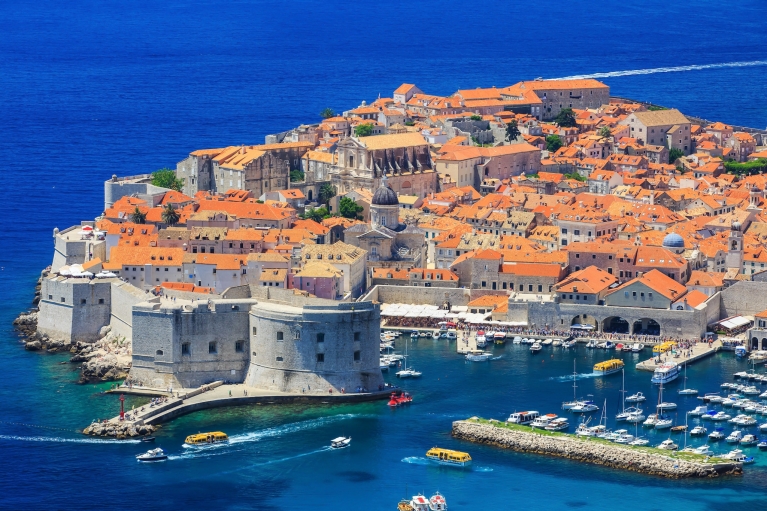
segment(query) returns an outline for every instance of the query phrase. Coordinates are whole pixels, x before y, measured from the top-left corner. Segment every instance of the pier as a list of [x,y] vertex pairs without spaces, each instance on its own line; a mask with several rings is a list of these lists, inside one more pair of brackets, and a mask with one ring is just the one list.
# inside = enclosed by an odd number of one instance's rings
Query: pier
[[123,419],[118,415],[110,419],[92,424],[85,429],[82,433],[99,436],[113,436],[124,438],[142,435],[141,431],[150,426],[151,432],[157,425],[196,411],[214,408],[247,405],[262,405],[299,403],[326,404],[355,403],[387,399],[396,388],[388,387],[381,391],[362,393],[286,393],[255,388],[242,384],[225,385],[219,381],[193,389],[183,389],[171,393],[158,389],[120,387],[109,392],[159,397],[160,402],[125,411],[125,415]]
[[582,438],[567,434],[542,430],[535,430],[522,426],[484,420],[475,417],[467,420],[453,422],[452,436],[462,440],[491,445],[520,452],[549,455],[601,466],[675,479],[688,478],[713,478],[725,475],[742,475],[742,463],[685,452],[664,451],[656,448],[623,445],[596,438]]
[[[717,352],[721,347],[721,342],[717,340],[712,343],[710,347],[708,343],[700,342],[694,345],[691,349],[689,355],[681,353],[679,357],[672,357],[669,352],[660,354],[661,363],[668,361],[672,361],[682,366],[691,364],[697,361],[707,357]],[[637,364],[636,369],[653,372],[659,364],[657,357],[653,357]]]

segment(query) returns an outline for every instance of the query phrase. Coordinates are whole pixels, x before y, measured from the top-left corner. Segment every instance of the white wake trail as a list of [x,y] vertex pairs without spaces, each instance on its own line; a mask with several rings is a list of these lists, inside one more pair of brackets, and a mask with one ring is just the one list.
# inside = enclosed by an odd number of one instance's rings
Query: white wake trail
[[756,60],[754,61],[747,61],[723,63],[699,65],[678,66],[631,70],[616,71],[579,75],[568,76],[559,78],[555,78],[552,80],[562,80],[581,79],[618,77],[636,75],[644,75],[661,73],[681,72],[712,69],[763,66],[767,65],[767,60]]
[[55,437],[51,437],[37,436],[33,437],[10,435],[0,435],[0,439],[7,440],[25,441],[32,442],[43,442],[66,443],[104,444],[140,443],[140,440],[127,440],[105,439],[84,439],[78,439]]

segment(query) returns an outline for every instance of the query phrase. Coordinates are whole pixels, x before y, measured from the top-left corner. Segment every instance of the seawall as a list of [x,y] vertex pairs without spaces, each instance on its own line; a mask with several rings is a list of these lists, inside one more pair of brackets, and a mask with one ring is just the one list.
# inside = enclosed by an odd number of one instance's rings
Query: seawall
[[462,440],[491,445],[520,452],[542,454],[565,458],[577,461],[674,479],[689,478],[710,478],[725,475],[738,475],[742,473],[742,464],[723,460],[707,460],[702,456],[685,453],[667,453],[653,448],[625,446],[595,439],[585,439],[570,435],[547,432],[538,433],[519,426],[507,427],[499,423],[495,424],[473,418],[468,420],[453,422],[452,436]]

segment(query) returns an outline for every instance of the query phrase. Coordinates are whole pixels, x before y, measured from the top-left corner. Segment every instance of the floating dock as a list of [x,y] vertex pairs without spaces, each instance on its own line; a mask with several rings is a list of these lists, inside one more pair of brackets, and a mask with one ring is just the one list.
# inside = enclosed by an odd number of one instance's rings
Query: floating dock
[[[721,341],[714,341],[710,348],[707,343],[698,343],[692,347],[690,356],[681,354],[678,358],[672,356],[670,352],[660,354],[661,359],[661,363],[671,361],[683,366],[688,365],[707,357],[717,352],[721,347]],[[637,364],[636,370],[654,371],[659,364],[656,357],[653,357]]]

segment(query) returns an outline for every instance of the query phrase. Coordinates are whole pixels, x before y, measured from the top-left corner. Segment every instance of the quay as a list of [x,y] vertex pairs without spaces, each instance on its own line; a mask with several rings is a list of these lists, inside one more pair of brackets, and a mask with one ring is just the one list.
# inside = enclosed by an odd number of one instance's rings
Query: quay
[[122,421],[119,415],[107,420],[92,424],[83,430],[84,434],[99,436],[115,436],[119,438],[133,437],[153,431],[157,425],[196,411],[222,407],[249,405],[291,404],[295,403],[314,404],[330,404],[353,403],[387,399],[395,389],[391,387],[378,391],[363,393],[289,393],[263,390],[241,384],[225,385],[220,381],[194,388],[170,392],[158,389],[119,387],[107,392],[114,393],[160,397],[160,402],[125,411],[125,416]]
[[549,455],[601,466],[675,479],[688,478],[713,478],[725,475],[742,475],[742,463],[690,453],[666,451],[650,447],[642,447],[622,445],[595,438],[580,438],[573,435],[542,430],[535,430],[522,426],[484,420],[475,417],[471,419],[453,422],[452,436],[458,439],[495,446],[520,452]]
[[[722,345],[721,341],[717,340],[712,343],[710,347],[708,343],[702,342],[698,343],[693,346],[689,355],[682,354],[677,358],[671,357],[669,353],[660,354],[661,358],[661,363],[667,361],[672,361],[682,366],[690,364],[707,357],[719,351]],[[654,371],[658,365],[657,358],[653,357],[637,364],[636,369],[646,371]]]

